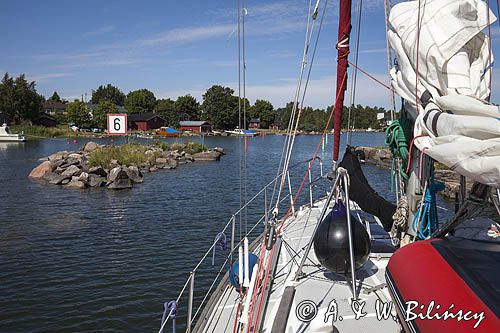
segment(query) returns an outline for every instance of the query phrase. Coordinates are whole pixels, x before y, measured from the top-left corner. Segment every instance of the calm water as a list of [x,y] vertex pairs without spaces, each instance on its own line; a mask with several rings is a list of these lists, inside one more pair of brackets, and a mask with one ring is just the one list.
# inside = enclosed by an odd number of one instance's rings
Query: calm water
[[[220,162],[200,162],[180,166],[174,170],[162,171],[145,175],[144,183],[130,190],[116,191],[101,189],[72,190],[31,182],[27,177],[32,168],[39,163],[39,158],[60,150],[77,150],[85,141],[69,145],[66,140],[52,140],[30,141],[21,145],[0,143],[0,332],[153,332],[158,330],[164,302],[175,299],[189,272],[213,241],[215,236],[239,205],[239,162],[240,140],[236,138],[205,138],[206,145],[223,147],[227,153]],[[251,196],[275,176],[284,136],[268,136],[250,139],[248,154],[248,195]],[[365,173],[372,186],[383,195],[392,199],[389,189],[388,171],[371,166],[364,166]],[[295,162],[303,161],[311,158],[320,136],[299,136],[296,143]],[[354,133],[353,144],[370,146],[383,145],[383,133]],[[206,288],[210,285],[209,274],[217,271],[208,261],[197,276],[196,287]],[[298,187],[298,180],[305,170],[302,166],[292,177],[294,190]],[[325,161],[331,160],[331,141],[325,149]],[[314,196],[319,196],[326,185],[320,183]],[[251,225],[256,215],[250,212],[248,218]],[[182,306],[178,321],[184,322]],[[312,177],[320,175],[316,168]],[[330,163],[325,163],[325,169],[330,168]],[[309,194],[304,190],[304,201]]]

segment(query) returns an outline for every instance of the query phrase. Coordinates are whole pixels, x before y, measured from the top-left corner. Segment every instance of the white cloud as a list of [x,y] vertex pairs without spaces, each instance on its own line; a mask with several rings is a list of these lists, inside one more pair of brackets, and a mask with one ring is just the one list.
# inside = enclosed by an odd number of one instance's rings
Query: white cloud
[[82,36],[86,37],[100,35],[105,34],[111,32],[115,30],[115,26],[113,25],[107,25],[98,28],[94,30],[83,33]]
[[152,46],[178,42],[182,43],[208,39],[216,37],[228,36],[234,28],[234,24],[224,24],[222,25],[216,25],[201,27],[193,27],[179,28],[168,30],[147,38],[141,40],[141,45]]
[[366,54],[375,53],[383,53],[387,51],[387,49],[385,48],[374,48],[372,49],[366,49],[364,50],[360,49],[359,53],[362,54],[362,53]]
[[[253,103],[257,99],[263,99],[271,101],[275,108],[283,107],[288,102],[293,100],[296,87],[296,79],[292,78],[285,78],[274,81],[277,84],[248,84],[246,90],[248,99]],[[316,108],[324,108],[334,103],[335,99],[335,78],[332,76],[326,76],[318,79],[310,80],[305,100],[304,105]],[[355,104],[359,104],[373,106],[389,107],[389,91],[384,87],[370,79],[360,75],[358,78]],[[202,96],[208,87],[202,86],[196,86],[170,90],[165,90],[156,94],[157,98],[168,98],[175,99],[179,96],[190,94],[202,102]],[[222,83],[222,85],[230,87],[236,91],[237,84],[233,82],[229,83]],[[345,98],[345,105],[350,104],[350,93],[348,88]],[[387,76],[381,75],[374,75],[383,82],[387,82]]]
[[201,103],[203,100],[202,101],[202,96],[206,91],[208,87],[194,86],[196,87],[187,88],[183,88],[168,90],[163,90],[157,93],[154,93],[158,100],[159,99],[165,99],[169,98],[174,100],[178,98],[177,97],[181,96],[188,95],[188,94],[194,97]]
[[98,52],[70,53],[52,54],[45,54],[32,56],[34,59],[39,60],[46,61],[50,63],[53,69],[65,70],[86,67],[90,67],[94,68],[98,67],[121,66],[137,64],[142,62],[142,58],[126,52],[108,52],[100,51]]
[[[293,79],[283,79],[279,84],[251,85],[247,85],[247,97],[253,102],[257,99],[266,99],[272,102],[275,107],[282,107],[288,102],[293,100],[296,87],[296,84]],[[315,108],[323,108],[334,103],[335,99],[335,87],[336,83],[333,76],[327,76],[317,79],[310,80],[307,93],[305,98],[304,105],[311,106]],[[388,90],[372,80],[359,74],[358,79],[355,104],[388,107],[389,103],[389,94]],[[387,76],[383,75],[374,75],[383,82],[388,81]],[[345,99],[345,105],[350,103],[349,86]]]
[[[88,51],[79,53],[55,54],[44,54],[33,57],[37,60],[45,61],[51,64],[51,68],[62,69],[89,67],[124,66],[133,65],[146,61],[155,47],[155,51],[165,50],[159,47],[181,45],[212,39],[236,39],[235,33],[237,29],[234,11],[230,12],[226,8],[212,12],[209,16],[213,23],[202,26],[195,26],[179,27],[166,30],[136,39],[117,41],[95,46]],[[302,1],[290,0],[253,6],[249,5],[247,9],[247,34],[251,36],[266,36],[270,38],[280,38],[285,34],[304,30],[306,21],[307,7]],[[115,25],[107,25],[85,33],[84,36],[90,36],[107,33],[115,30]],[[290,51],[277,52],[277,56],[285,58],[295,56]],[[230,62],[213,61],[212,66],[225,67],[230,66]]]
[[263,56],[276,59],[297,58],[299,57],[299,56],[297,52],[292,52],[294,51],[279,49],[281,50],[271,50],[264,52]]
[[[256,99],[262,99],[269,100],[275,108],[283,107],[289,102],[293,100],[296,87],[296,78],[283,78],[274,80],[275,84],[247,84],[246,91],[246,95],[250,102],[254,103]],[[378,83],[360,73],[358,76],[355,105],[356,104],[389,108],[389,91]],[[335,102],[335,88],[336,84],[334,76],[325,76],[320,78],[310,80],[306,97],[304,101],[304,105],[323,109]],[[209,87],[198,85],[196,86],[169,90],[165,90],[154,94],[159,98],[170,98],[175,100],[179,96],[189,94],[196,98],[199,102],[202,102],[202,96]],[[372,75],[382,82],[387,83],[389,76],[382,74]],[[351,85],[348,81],[348,89],[345,96],[345,105],[350,105],[350,89]],[[231,88],[237,92],[237,82],[227,82],[220,84]]]
[[[276,35],[304,30],[306,20],[307,8],[304,4],[295,0],[293,1],[284,1],[253,6],[251,5],[247,6],[246,25],[246,33],[249,35],[264,36],[272,36],[277,37]],[[195,26],[170,29],[144,38],[139,41],[140,44],[146,46],[156,46],[166,44],[196,42],[196,41],[222,37],[227,38],[234,37],[237,30],[237,25],[234,11],[229,11],[226,9],[208,11],[207,16],[218,18],[214,23],[206,26]]]
[[55,79],[69,76],[72,74],[68,73],[50,73],[48,74],[39,74],[27,75],[28,80],[31,81],[36,81],[36,83],[46,82]]
[[[286,16],[296,16],[306,14],[308,4],[303,1],[293,0],[272,2],[254,5],[251,3],[247,3],[246,12],[248,18],[257,18],[261,20],[264,19],[275,18]],[[227,8],[207,11],[207,16],[214,17],[225,20],[236,20],[237,13],[236,15],[237,8],[235,6],[233,10],[227,10]]]
[[104,52],[85,52],[81,53],[57,53],[41,54],[33,55],[32,58],[36,61],[40,61],[59,62],[57,63],[64,62],[69,62],[73,61],[80,62],[89,61],[93,61],[97,58],[104,56]]

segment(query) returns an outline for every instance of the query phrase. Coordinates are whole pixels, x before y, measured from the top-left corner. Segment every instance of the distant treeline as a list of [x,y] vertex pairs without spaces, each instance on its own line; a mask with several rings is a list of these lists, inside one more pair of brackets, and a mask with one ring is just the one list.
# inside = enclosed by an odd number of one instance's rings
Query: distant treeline
[[[44,102],[58,103],[67,105],[65,112],[55,112],[52,116],[60,123],[74,122],[83,127],[92,127],[105,128],[106,114],[119,112],[122,106],[131,114],[153,112],[160,114],[166,121],[168,126],[177,127],[180,120],[208,120],[215,129],[233,129],[239,125],[239,109],[245,109],[247,125],[253,119],[259,119],[261,128],[279,127],[283,130],[287,128],[293,106],[292,102],[281,108],[276,108],[267,100],[257,99],[253,105],[246,99],[239,99],[231,88],[218,85],[214,85],[205,92],[201,103],[190,95],[180,96],[175,99],[157,99],[153,93],[147,89],[134,90],[125,95],[119,88],[109,84],[100,86],[93,90],[90,103],[85,103],[80,100],[69,102],[61,99],[57,91],[48,99],[37,93],[35,82],[28,82],[23,74],[16,78],[10,77],[6,72],[0,84],[0,111],[10,117],[11,121],[18,124],[31,123],[39,117],[44,110]],[[378,128],[382,125],[377,119],[377,113],[386,113],[386,109],[357,105],[351,108],[351,126],[358,128]],[[332,106],[330,106],[324,109],[303,108],[299,129],[306,131],[322,131],[326,124]],[[349,108],[344,107],[343,128],[347,128]],[[333,120],[329,127],[333,127]]]

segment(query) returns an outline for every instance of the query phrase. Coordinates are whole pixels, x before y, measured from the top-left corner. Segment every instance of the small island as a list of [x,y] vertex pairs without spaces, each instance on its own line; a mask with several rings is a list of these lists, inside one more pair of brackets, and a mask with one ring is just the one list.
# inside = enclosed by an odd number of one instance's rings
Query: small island
[[117,190],[131,188],[133,184],[142,183],[144,173],[153,172],[163,169],[174,169],[180,164],[191,163],[197,161],[218,161],[224,153],[222,148],[209,149],[197,142],[178,143],[170,145],[165,142],[161,142],[151,145],[143,145],[134,143],[119,146],[101,145],[91,141],[85,144],[80,151],[63,151],[55,153],[45,158],[43,162],[31,171],[29,178],[46,184],[63,186],[67,188],[83,189],[89,187],[104,187]]

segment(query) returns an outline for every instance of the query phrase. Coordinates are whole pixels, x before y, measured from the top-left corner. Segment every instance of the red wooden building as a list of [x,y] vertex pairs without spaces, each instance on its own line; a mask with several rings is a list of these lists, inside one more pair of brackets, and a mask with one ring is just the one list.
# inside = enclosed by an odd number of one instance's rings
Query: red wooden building
[[260,118],[253,118],[255,119],[250,119],[249,124],[249,128],[256,129],[260,129],[261,127],[261,123]]
[[180,121],[180,130],[183,131],[204,132],[211,132],[212,128],[211,124],[209,122],[205,121]]
[[149,113],[131,114],[128,115],[128,128],[131,130],[139,130],[143,131],[154,130],[159,128],[165,126],[165,119],[159,115],[150,111]]
[[272,130],[279,131],[281,127],[281,122],[277,121],[274,121],[270,126],[269,128]]

